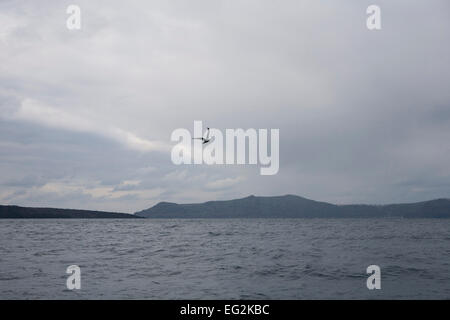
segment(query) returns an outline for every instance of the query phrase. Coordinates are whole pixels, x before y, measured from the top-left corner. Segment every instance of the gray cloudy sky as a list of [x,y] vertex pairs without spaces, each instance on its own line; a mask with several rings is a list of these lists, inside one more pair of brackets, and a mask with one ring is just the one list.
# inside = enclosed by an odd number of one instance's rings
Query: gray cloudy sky
[[[247,0],[239,1],[112,1],[46,1],[1,0],[0,5],[0,204],[96,209],[132,212],[146,208],[159,201],[192,202],[257,195],[297,194],[314,199],[339,203],[379,203],[416,201],[450,196],[450,2],[446,0],[418,1],[298,1]],[[280,128],[280,170],[276,176],[260,176],[258,166],[175,166],[170,159],[170,135],[175,128],[193,129],[193,120],[203,120],[204,124],[216,128]],[[369,31],[366,27],[366,7],[371,4],[380,5],[382,15],[382,31]],[[68,4],[78,4],[82,11],[82,30],[69,32],[66,26]]]

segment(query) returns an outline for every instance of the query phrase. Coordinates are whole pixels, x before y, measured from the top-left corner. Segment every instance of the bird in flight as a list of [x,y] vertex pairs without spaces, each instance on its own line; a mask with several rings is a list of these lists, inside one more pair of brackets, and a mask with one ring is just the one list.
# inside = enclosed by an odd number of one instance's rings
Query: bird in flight
[[205,139],[204,137],[196,138],[191,138],[194,139],[202,140],[202,144],[206,144],[207,143],[211,140],[209,136],[210,132],[210,128],[208,126]]

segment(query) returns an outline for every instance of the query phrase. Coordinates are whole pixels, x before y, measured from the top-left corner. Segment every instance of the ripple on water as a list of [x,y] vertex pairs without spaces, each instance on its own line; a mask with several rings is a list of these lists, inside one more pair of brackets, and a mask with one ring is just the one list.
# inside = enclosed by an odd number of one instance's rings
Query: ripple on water
[[[63,220],[0,220],[0,299],[77,299],[81,298],[176,299],[214,298],[221,299],[247,298],[252,299],[341,298],[374,298],[374,293],[366,290],[365,283],[367,265],[378,264],[382,270],[383,290],[375,298],[448,298],[450,294],[450,250],[448,245],[450,229],[450,220],[358,219],[236,220],[139,220],[135,221],[113,220]],[[65,289],[66,267],[77,263],[82,269],[82,290],[75,294]]]

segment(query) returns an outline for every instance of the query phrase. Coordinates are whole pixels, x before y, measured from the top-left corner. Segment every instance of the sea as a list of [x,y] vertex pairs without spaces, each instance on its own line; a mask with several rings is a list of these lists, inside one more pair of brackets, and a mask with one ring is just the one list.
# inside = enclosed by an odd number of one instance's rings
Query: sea
[[[275,299],[450,299],[450,219],[191,219],[97,219],[26,219],[22,220],[0,220],[0,299]],[[371,275],[366,269],[372,265],[379,266],[379,289],[369,289],[366,282]],[[79,266],[79,289],[69,288],[67,284],[70,274],[68,266]]]

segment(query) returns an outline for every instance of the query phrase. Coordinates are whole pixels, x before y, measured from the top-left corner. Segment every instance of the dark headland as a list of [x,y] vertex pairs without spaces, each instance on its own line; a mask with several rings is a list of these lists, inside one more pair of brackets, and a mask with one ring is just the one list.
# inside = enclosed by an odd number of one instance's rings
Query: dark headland
[[70,219],[103,219],[140,218],[131,214],[113,212],[93,211],[87,210],[67,209],[45,208],[37,208],[14,206],[8,206],[0,205],[0,219],[34,219],[38,218],[45,219],[49,219],[56,218],[61,219],[65,218]]
[[0,218],[10,219],[19,218],[92,218],[103,219],[110,218],[114,219],[123,218],[257,218],[375,218],[392,217],[415,218],[450,218],[450,199],[439,199],[413,203],[381,205],[369,205],[361,204],[339,205],[316,201],[293,195],[263,197],[251,196],[239,199],[220,201],[210,201],[202,203],[182,204],[167,202],[161,202],[150,208],[133,214],[70,209],[40,208],[34,208],[14,206],[0,206]]

